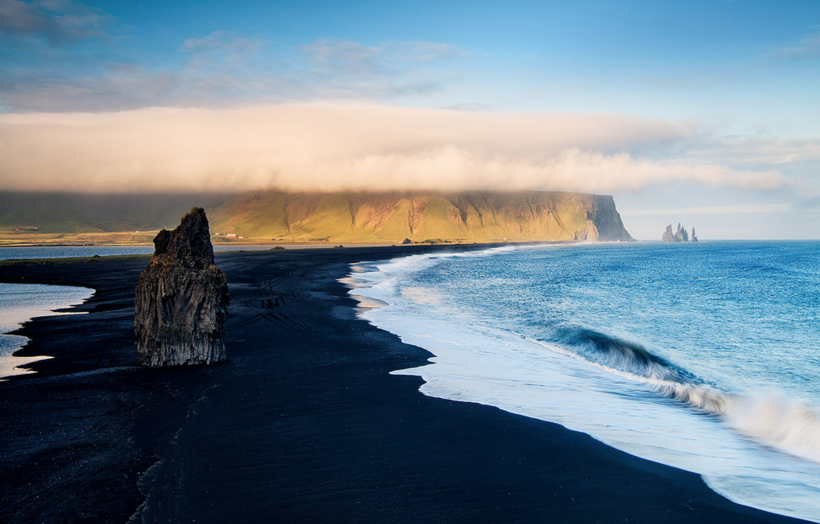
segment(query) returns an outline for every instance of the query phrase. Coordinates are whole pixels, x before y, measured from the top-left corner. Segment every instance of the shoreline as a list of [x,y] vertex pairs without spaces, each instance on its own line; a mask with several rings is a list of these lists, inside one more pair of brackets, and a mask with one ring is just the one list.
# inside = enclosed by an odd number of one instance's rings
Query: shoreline
[[492,407],[426,397],[417,390],[423,381],[417,377],[390,375],[391,371],[425,364],[430,354],[356,317],[356,302],[338,279],[348,276],[350,264],[432,251],[486,249],[490,244],[264,251],[223,253],[217,261],[230,280],[232,299],[227,329],[228,363],[205,368],[149,369],[137,368],[133,331],[133,287],[148,259],[144,256],[3,263],[1,281],[85,286],[97,291],[79,310],[90,314],[37,318],[18,331],[32,341],[20,354],[38,352],[56,357],[31,366],[39,372],[0,383],[0,476],[0,521],[75,520],[198,521],[475,522],[799,522],[732,503],[710,490],[699,476],[630,456],[558,425],[507,413]]

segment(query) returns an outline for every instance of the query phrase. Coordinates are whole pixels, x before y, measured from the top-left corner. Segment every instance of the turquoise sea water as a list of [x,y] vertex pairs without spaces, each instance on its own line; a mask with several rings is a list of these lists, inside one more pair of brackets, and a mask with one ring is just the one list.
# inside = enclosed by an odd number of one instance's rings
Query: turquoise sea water
[[639,243],[497,248],[478,253],[422,255],[354,266],[351,278],[352,294],[370,307],[362,308],[361,317],[435,354],[429,365],[396,373],[422,376],[426,395],[493,405],[511,412],[558,423],[638,456],[699,473],[714,490],[739,503],[820,523],[820,242],[707,242],[696,244]]

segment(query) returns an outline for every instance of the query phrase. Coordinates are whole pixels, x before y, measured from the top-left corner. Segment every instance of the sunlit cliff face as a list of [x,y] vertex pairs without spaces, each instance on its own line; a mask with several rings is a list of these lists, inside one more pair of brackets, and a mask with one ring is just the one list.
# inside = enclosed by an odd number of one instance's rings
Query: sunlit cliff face
[[410,189],[445,190],[483,189],[504,190],[535,189],[598,192],[626,191],[668,182],[681,181],[720,186],[771,188],[783,184],[779,173],[737,171],[721,165],[656,159],[665,156],[654,154],[693,135],[693,125],[614,114],[543,113],[539,114],[489,113],[403,108],[366,104],[305,103],[218,109],[152,108],[120,112],[90,113],[37,113],[0,115],[0,189],[94,191],[238,191],[272,188],[291,190],[377,190]]

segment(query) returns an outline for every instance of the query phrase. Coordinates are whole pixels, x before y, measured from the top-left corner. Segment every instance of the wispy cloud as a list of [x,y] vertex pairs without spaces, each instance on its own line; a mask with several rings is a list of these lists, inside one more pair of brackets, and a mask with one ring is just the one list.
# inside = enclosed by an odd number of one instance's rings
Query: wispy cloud
[[245,37],[236,33],[228,31],[217,30],[202,38],[197,39],[193,38],[186,39],[180,49],[180,51],[188,53],[195,53],[217,51],[225,51],[237,54],[246,55],[257,52],[263,47],[266,42],[262,39]]
[[790,203],[775,203],[771,204],[762,204],[719,206],[690,208],[668,209],[628,210],[622,210],[620,213],[625,216],[631,216],[696,215],[733,214],[756,214],[779,213],[786,213],[794,210],[795,206]]
[[786,181],[777,171],[744,171],[717,164],[652,160],[635,156],[629,150],[686,138],[691,131],[685,125],[622,115],[489,113],[414,109],[368,104],[313,103],[270,105],[218,110],[162,108],[110,113],[26,114],[0,115],[0,179],[4,189],[33,189],[105,191],[192,190],[235,191],[276,187],[289,190],[518,189],[573,190],[596,192],[628,191],[670,182],[755,189],[780,187]]
[[356,42],[340,40],[320,39],[312,43],[301,47],[302,50],[307,53],[312,62],[326,66],[335,66],[340,65],[344,67],[354,63],[357,67],[364,67],[373,66],[380,53],[380,48],[373,46],[366,46]]
[[418,95],[428,95],[441,90],[447,82],[452,80],[453,75],[436,67],[438,62],[459,56],[460,51],[452,45],[429,42],[384,42],[371,46],[344,40],[321,39],[300,48],[312,66],[308,73],[313,92],[320,98],[330,99],[351,98],[380,100]]
[[68,0],[36,0],[27,2],[19,0],[0,0],[0,34],[45,37],[51,44],[74,41],[86,38],[104,36],[104,26],[110,22],[110,18],[102,11]]
[[274,103],[329,99],[384,101],[428,96],[441,90],[455,80],[448,63],[460,52],[452,46],[430,42],[390,42],[369,46],[356,42],[322,39],[294,48],[286,48],[267,40],[226,31],[215,31],[203,37],[185,39],[178,48],[182,64],[173,68],[156,69],[137,64],[89,62],[77,57],[67,57],[39,68],[25,63],[6,68],[0,82],[0,102],[11,111],[83,111],[124,110],[155,106],[194,106],[217,107],[253,103]]
[[422,61],[435,60],[463,56],[470,53],[453,45],[441,43],[424,41],[418,42],[398,41],[386,44],[395,48],[398,54],[401,54],[413,60]]
[[820,34],[816,34],[800,41],[798,44],[784,47],[773,52],[769,55],[773,58],[781,60],[816,60],[820,59]]
[[454,110],[461,111],[484,111],[489,109],[489,105],[481,103],[474,102],[472,103],[463,103],[455,104],[445,107],[444,109]]
[[731,166],[741,170],[779,170],[790,177],[790,185],[805,195],[816,194],[820,189],[820,138],[777,138],[764,134],[748,136],[721,136],[706,133],[681,143],[684,147],[674,157],[696,162],[708,162]]

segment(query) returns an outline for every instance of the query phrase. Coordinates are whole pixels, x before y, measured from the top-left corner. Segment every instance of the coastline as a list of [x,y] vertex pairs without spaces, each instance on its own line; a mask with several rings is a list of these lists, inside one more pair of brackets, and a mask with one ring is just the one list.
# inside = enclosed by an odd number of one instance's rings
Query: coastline
[[442,400],[420,394],[418,377],[388,375],[390,371],[424,364],[430,354],[355,317],[356,302],[338,279],[347,276],[351,263],[440,250],[485,249],[492,246],[414,246],[224,253],[216,261],[228,276],[232,297],[226,344],[230,362],[209,368],[137,369],[133,333],[133,288],[148,256],[2,263],[0,281],[76,285],[98,290],[90,300],[76,309],[90,314],[37,318],[18,331],[32,340],[20,354],[39,353],[56,357],[33,364],[38,373],[0,383],[0,476],[0,521],[17,522],[37,520],[143,521],[268,521],[379,522],[385,521],[504,522],[798,522],[731,503],[710,490],[697,475],[638,459],[557,425],[503,412],[488,406]]

